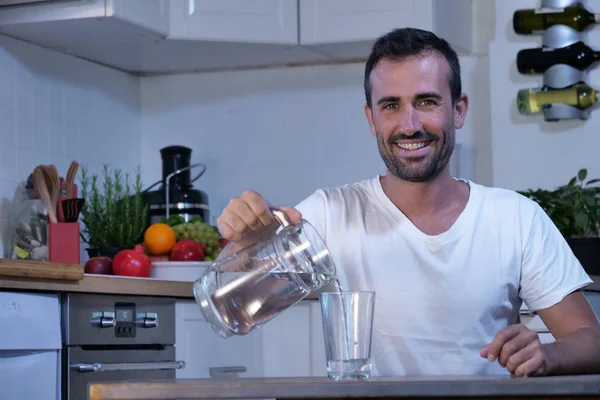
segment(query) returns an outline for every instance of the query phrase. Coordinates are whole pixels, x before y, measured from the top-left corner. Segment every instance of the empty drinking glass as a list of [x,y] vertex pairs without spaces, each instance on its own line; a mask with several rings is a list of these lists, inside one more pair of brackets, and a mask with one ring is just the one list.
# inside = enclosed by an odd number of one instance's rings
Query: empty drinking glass
[[326,356],[327,362],[327,372],[330,379],[337,380],[368,379],[371,375],[371,345],[375,292],[367,291],[347,292],[342,291],[322,293],[320,298],[322,314]]

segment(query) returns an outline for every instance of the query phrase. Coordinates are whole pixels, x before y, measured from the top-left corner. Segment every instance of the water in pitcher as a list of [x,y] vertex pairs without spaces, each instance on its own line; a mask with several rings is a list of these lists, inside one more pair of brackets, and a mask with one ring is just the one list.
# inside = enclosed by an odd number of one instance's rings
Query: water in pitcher
[[222,320],[232,332],[238,335],[247,334],[253,327],[262,325],[278,314],[302,300],[311,292],[311,288],[318,287],[331,280],[331,276],[320,274],[265,271],[251,271],[249,272],[214,272],[220,276],[215,277],[214,281],[219,282],[219,286],[210,297],[212,304],[216,309]]

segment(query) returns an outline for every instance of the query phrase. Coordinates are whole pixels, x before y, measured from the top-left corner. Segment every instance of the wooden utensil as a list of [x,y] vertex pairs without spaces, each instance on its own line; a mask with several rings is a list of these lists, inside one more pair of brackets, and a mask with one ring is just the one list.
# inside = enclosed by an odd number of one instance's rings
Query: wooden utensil
[[57,169],[55,165],[51,164],[51,165],[40,166],[44,172],[47,187],[50,197],[54,214],[56,217],[56,222],[65,222],[58,220],[58,200],[60,196],[60,189],[61,183],[59,174]]
[[33,175],[34,187],[36,192],[47,210],[48,216],[50,223],[57,223],[56,208],[53,208],[53,204],[49,189],[48,184],[52,185],[51,181],[49,182],[43,167],[39,166],[34,169]]
[[70,165],[67,173],[66,182],[66,197],[69,199],[73,197],[73,185],[78,171],[79,165],[77,161],[72,161]]
[[69,264],[46,262],[27,260],[20,260],[4,258],[0,258],[0,276],[22,277],[44,279],[70,280],[75,281],[84,279],[84,270],[82,265],[76,264]]

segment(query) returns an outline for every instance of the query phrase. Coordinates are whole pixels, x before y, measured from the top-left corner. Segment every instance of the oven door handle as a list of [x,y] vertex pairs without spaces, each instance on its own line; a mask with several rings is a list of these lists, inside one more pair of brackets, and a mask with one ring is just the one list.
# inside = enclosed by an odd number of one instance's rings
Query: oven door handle
[[185,361],[174,361],[172,362],[156,362],[134,363],[84,363],[74,364],[70,366],[70,369],[80,372],[97,372],[112,371],[135,370],[161,370],[180,369],[185,368]]

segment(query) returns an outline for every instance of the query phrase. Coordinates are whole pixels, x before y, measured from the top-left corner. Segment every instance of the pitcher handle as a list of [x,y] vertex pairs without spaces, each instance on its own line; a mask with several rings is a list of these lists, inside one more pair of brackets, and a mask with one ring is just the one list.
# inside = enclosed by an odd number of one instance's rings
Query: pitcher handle
[[292,223],[291,222],[286,213],[282,210],[278,208],[274,207],[269,207],[269,209],[272,213],[275,218],[281,226],[283,228],[284,228],[288,225]]

